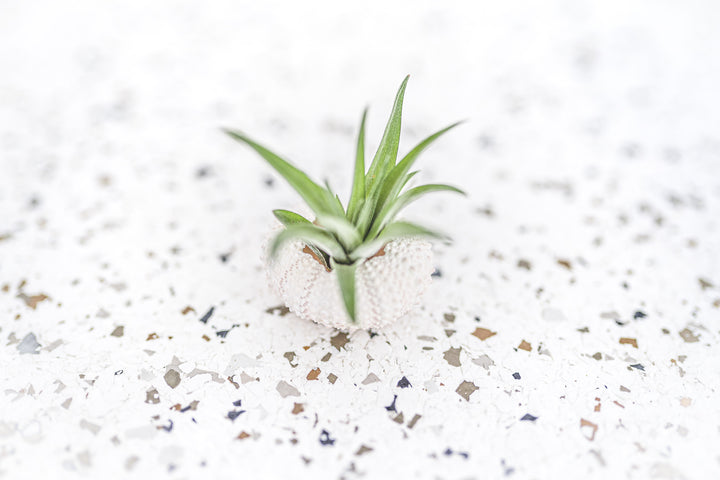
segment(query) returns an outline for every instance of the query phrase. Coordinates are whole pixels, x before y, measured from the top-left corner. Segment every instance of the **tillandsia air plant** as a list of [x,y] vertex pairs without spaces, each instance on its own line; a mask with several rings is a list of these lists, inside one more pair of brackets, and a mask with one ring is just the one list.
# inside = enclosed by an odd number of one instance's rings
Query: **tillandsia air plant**
[[[439,137],[459,124],[455,123],[429,136],[398,161],[398,151],[403,101],[409,75],[401,84],[382,138],[369,168],[365,167],[365,126],[367,107],[363,113],[358,136],[351,195],[346,207],[326,181],[324,187],[310,179],[307,174],[239,131],[226,129],[228,135],[252,148],[270,164],[298,193],[316,217],[312,220],[294,212],[280,209],[272,211],[284,227],[272,240],[269,247],[270,262],[283,265],[275,268],[275,275],[286,304],[300,316],[333,326],[362,327],[377,327],[388,323],[409,310],[414,298],[394,299],[387,295],[418,297],[424,289],[425,281],[429,283],[432,270],[430,247],[422,238],[445,238],[441,234],[419,225],[395,219],[402,209],[425,194],[440,191],[463,193],[459,188],[443,184],[428,184],[406,189],[407,182],[419,172],[411,170],[420,153]],[[382,286],[383,276],[396,283],[408,282],[413,275],[423,277],[421,282],[410,282],[406,287]],[[311,275],[289,279],[300,263],[317,271]],[[334,296],[341,301],[344,311],[333,310],[329,297]],[[319,286],[316,278],[322,275],[338,279]],[[290,259],[284,263],[278,259],[289,244],[295,244],[287,251]],[[405,303],[395,309],[385,304],[400,300]],[[403,271],[387,275],[392,264]],[[334,284],[339,292],[327,292]],[[322,290],[313,293],[313,285]],[[310,305],[315,298],[318,306]]]

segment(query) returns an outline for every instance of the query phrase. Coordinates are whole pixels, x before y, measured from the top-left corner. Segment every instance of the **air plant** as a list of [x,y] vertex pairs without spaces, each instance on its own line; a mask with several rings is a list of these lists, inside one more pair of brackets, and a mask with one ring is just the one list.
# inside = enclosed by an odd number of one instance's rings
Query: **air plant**
[[228,135],[252,148],[274,168],[302,198],[316,217],[312,220],[292,211],[277,209],[272,212],[284,227],[273,239],[269,247],[270,258],[274,259],[282,247],[289,242],[300,240],[307,249],[302,249],[314,257],[328,271],[337,275],[343,303],[351,323],[357,322],[356,305],[356,271],[362,264],[376,255],[390,242],[403,237],[420,237],[445,238],[443,235],[420,225],[395,219],[402,209],[425,194],[442,191],[464,193],[458,188],[443,184],[428,184],[406,189],[407,182],[419,172],[411,170],[420,153],[441,136],[459,124],[455,123],[434,133],[422,141],[398,161],[398,150],[401,128],[402,105],[409,76],[403,81],[397,93],[392,110],[381,140],[369,168],[365,166],[365,127],[367,108],[363,112],[358,135],[351,194],[346,207],[326,181],[324,186],[314,181],[304,172],[239,131],[226,129]]

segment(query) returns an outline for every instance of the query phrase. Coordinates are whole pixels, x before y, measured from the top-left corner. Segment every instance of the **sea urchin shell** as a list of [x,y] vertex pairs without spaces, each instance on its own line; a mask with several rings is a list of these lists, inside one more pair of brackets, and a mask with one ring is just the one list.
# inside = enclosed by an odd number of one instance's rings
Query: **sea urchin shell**
[[411,236],[394,240],[385,245],[383,254],[365,260],[356,270],[356,307],[357,323],[351,323],[343,302],[337,277],[335,272],[326,270],[323,265],[304,250],[304,245],[301,241],[288,242],[279,252],[275,260],[270,260],[268,274],[271,286],[291,311],[300,317],[326,326],[349,330],[364,329],[377,329],[387,326],[411,310],[430,284],[433,267],[431,243]]

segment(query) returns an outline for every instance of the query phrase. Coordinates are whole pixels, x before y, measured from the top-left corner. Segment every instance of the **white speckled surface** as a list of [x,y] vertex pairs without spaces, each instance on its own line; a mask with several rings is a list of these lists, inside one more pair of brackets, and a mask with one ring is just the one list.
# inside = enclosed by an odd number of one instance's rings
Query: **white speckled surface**
[[[720,477],[720,273],[720,56],[716,2],[546,2],[531,4],[397,2],[346,6],[269,2],[2,2],[0,23],[0,478],[269,478],[291,473],[297,478],[618,478],[711,479]],[[362,107],[370,103],[368,142],[378,141],[395,90],[406,72],[412,74],[406,98],[402,152],[430,132],[462,117],[470,120],[421,158],[422,180],[455,183],[470,192],[468,200],[437,194],[407,212],[451,233],[455,244],[434,247],[442,276],[434,279],[421,310],[374,336],[362,331],[348,336],[283,313],[265,284],[259,252],[274,208],[291,207],[297,199],[253,154],[219,134],[220,125],[241,128],[347,192],[355,131]]]

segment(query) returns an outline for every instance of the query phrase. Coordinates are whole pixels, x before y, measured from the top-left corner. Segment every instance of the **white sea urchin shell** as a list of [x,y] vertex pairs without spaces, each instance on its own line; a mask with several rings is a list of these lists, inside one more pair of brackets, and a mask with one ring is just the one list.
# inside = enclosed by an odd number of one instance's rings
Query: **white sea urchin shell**
[[343,303],[336,272],[329,272],[308,253],[303,252],[304,245],[300,241],[290,242],[281,248],[276,258],[268,263],[268,275],[271,286],[291,311],[302,318],[335,328],[350,330],[360,329],[378,329],[388,325],[410,311],[416,304],[431,282],[433,267],[431,243],[415,238],[402,238],[389,242],[384,249],[384,255],[370,258],[356,269],[356,309],[357,323],[352,324]]

